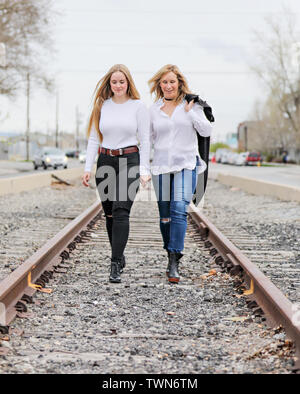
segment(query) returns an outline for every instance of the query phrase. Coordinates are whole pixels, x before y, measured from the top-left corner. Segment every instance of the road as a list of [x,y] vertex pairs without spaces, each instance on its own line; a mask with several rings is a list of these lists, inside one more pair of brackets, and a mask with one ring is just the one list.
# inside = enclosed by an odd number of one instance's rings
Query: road
[[[34,170],[32,162],[13,161],[5,160],[0,160],[0,178],[15,177],[21,176],[27,174],[34,174],[46,171],[41,166],[38,170]],[[84,163],[80,163],[78,159],[68,158],[68,168],[84,167]],[[53,169],[51,166],[48,171]],[[58,168],[61,169],[63,168]]]
[[[282,185],[286,185],[300,187],[300,165],[279,164],[266,167],[262,166],[261,167],[253,166],[237,166],[214,163],[209,163],[209,174],[213,175],[219,172],[252,178],[259,180],[282,184]],[[0,178],[20,176],[26,174],[44,172],[45,170],[41,168],[35,171],[31,162],[3,161],[0,161]],[[84,163],[80,163],[78,159],[69,158],[68,163],[68,168],[80,167],[84,167]]]
[[266,167],[262,166],[261,167],[255,166],[238,166],[215,163],[209,163],[209,174],[214,175],[219,172],[223,173],[251,178],[259,180],[297,187],[300,187],[300,165],[295,165],[285,164],[271,165]]

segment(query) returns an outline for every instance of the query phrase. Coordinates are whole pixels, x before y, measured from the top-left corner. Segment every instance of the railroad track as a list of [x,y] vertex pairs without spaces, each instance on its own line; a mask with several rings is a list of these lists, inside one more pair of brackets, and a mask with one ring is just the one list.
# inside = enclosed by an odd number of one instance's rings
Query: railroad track
[[206,246],[210,250],[210,254],[214,257],[214,263],[221,267],[223,272],[227,272],[240,278],[239,290],[243,290],[244,295],[248,296],[248,306],[255,311],[256,314],[265,316],[269,324],[274,327],[281,325],[285,328],[287,335],[295,342],[298,358],[300,355],[300,319],[296,318],[295,309],[292,302],[288,299],[254,263],[244,254],[202,214],[196,209],[192,207],[190,215],[199,229]]
[[17,268],[23,262],[42,246],[60,230],[66,226],[69,222],[78,216],[91,204],[95,201],[95,192],[91,190],[85,190],[79,180],[74,182],[74,186],[66,186],[54,183],[51,187],[42,188],[21,194],[9,195],[9,204],[6,196],[0,197],[0,281],[2,280]]
[[[294,303],[299,302],[299,293],[296,289],[300,289],[300,284],[299,251],[293,250],[287,247],[279,247],[273,243],[271,239],[265,239],[259,232],[254,234],[250,230],[246,231],[241,225],[233,225],[228,223],[228,218],[225,220],[215,215],[209,215],[210,219],[218,228],[222,229],[222,233],[235,245],[240,249],[242,253],[258,266],[258,267],[285,295],[288,299]],[[285,232],[283,228],[278,231]]]
[[[241,307],[243,303],[248,306],[249,314],[260,322],[266,322],[272,327],[283,327],[287,336],[293,343],[298,357],[300,348],[300,328],[295,325],[295,311],[292,304],[268,278],[197,209],[191,207],[188,231],[185,246],[185,258],[181,267],[182,279],[177,287],[165,283],[164,267],[160,263],[166,258],[161,249],[162,245],[155,204],[136,202],[131,221],[131,230],[126,252],[126,257],[128,261],[121,285],[112,285],[108,283],[109,249],[100,203],[96,202],[88,209],[69,224],[9,275],[0,284],[0,330],[3,335],[9,335],[11,326],[16,316],[30,319],[31,309],[39,308],[39,303],[35,306],[35,298],[54,297],[56,292],[65,291],[67,297],[71,293],[79,296],[80,281],[88,274],[90,283],[84,286],[83,293],[88,292],[92,298],[96,290],[97,298],[91,301],[83,301],[100,309],[85,316],[84,310],[80,309],[80,302],[71,297],[68,304],[67,316],[73,317],[72,308],[79,308],[86,322],[97,318],[99,312],[108,314],[100,324],[98,319],[97,334],[90,328],[87,334],[91,341],[94,334],[105,347],[105,341],[111,342],[111,338],[122,341],[153,341],[165,343],[172,341],[198,346],[195,342],[201,341],[201,333],[197,334],[206,317],[204,308],[201,323],[197,314],[197,309],[203,301],[220,303],[224,297],[222,291],[227,287],[227,296]],[[146,315],[152,310],[154,314],[142,330],[134,318],[126,328],[126,317],[144,309]],[[222,292],[211,300],[205,293],[205,283],[212,283],[216,280],[215,289]],[[243,316],[230,316],[229,321],[251,321],[242,307]],[[74,274],[74,284],[69,279],[52,288],[56,278],[61,278]],[[122,291],[134,300],[129,305],[119,300]],[[176,322],[175,333],[166,330],[166,324],[172,324],[177,315],[181,320]],[[110,297],[102,304],[99,287],[104,298],[113,290],[113,302]],[[36,337],[48,340],[53,335],[47,336],[41,329]],[[62,320],[67,310],[62,314],[55,314],[54,322]],[[97,359],[106,360],[108,353],[102,350]],[[36,360],[39,352],[24,352]],[[54,329],[54,337],[61,338],[62,334]],[[84,357],[93,359],[92,352],[87,352]],[[7,348],[0,347],[0,353],[7,354]],[[218,337],[220,326],[216,332],[212,327],[211,332]],[[297,361],[292,370],[297,371],[300,367]],[[141,300],[136,299],[133,292],[140,294]],[[56,350],[56,362],[62,353]],[[155,304],[155,294],[159,299],[160,305]],[[230,294],[233,285],[237,294]],[[162,324],[160,314],[162,309],[164,315]],[[133,357],[135,364],[139,361],[138,357]],[[100,267],[96,255],[103,263]],[[119,325],[119,320],[123,321],[124,327]],[[140,359],[145,363],[148,356]],[[185,318],[185,313],[193,318]],[[70,351],[70,359],[75,355]],[[84,258],[86,263],[79,264]],[[224,322],[229,320],[223,315]],[[170,298],[164,298],[167,292]],[[143,317],[137,314],[137,320]],[[179,345],[178,354],[182,353]],[[159,358],[164,361],[164,355]],[[196,372],[198,367],[194,365]]]

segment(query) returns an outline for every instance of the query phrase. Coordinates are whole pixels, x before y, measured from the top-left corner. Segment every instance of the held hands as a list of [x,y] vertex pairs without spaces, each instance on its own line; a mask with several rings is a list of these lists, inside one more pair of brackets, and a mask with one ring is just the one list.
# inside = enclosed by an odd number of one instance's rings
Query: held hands
[[83,176],[82,177],[82,182],[84,186],[88,187],[90,186],[88,182],[89,182],[91,174],[90,172],[85,172]]
[[149,175],[141,175],[140,178],[140,183],[142,184],[143,188],[146,188],[147,184],[151,179],[151,176]]
[[186,103],[185,107],[185,111],[188,112],[191,110],[194,104],[194,100],[192,100],[188,103]]

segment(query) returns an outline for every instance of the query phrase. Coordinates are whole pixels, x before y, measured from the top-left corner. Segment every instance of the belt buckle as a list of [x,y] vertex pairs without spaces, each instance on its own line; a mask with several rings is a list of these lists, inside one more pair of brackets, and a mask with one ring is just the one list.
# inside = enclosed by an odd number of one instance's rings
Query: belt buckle
[[[114,149],[119,151],[119,155],[123,155],[123,148],[118,148],[120,149]],[[109,152],[110,156],[115,157],[113,156],[118,156],[113,154],[112,153],[113,149],[110,149]]]

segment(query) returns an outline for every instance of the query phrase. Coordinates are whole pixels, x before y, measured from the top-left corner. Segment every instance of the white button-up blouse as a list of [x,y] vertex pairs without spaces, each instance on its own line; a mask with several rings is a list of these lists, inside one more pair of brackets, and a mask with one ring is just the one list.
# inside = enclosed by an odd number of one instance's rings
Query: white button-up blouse
[[166,173],[177,172],[183,169],[194,169],[196,165],[196,158],[199,157],[198,173],[204,172],[206,168],[206,164],[201,158],[198,149],[197,132],[204,137],[208,137],[211,135],[212,127],[211,123],[206,118],[202,108],[199,104],[195,103],[190,111],[186,112],[184,108],[186,103],[185,100],[177,106],[170,117],[160,108],[164,105],[163,99],[160,99],[150,107],[151,135],[151,140],[153,147],[153,158],[151,166],[151,171],[153,175],[157,175]]

